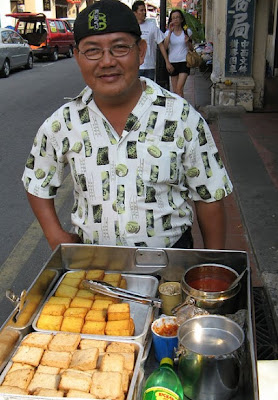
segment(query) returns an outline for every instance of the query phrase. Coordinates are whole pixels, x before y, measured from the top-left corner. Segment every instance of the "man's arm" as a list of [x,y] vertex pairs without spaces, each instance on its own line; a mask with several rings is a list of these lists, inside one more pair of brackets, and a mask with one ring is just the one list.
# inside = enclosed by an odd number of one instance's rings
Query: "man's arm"
[[226,220],[225,213],[224,204],[223,200],[210,203],[206,203],[202,201],[196,201],[195,204],[197,218],[202,235],[205,248],[212,249],[224,249],[226,240]]
[[56,212],[54,203],[54,199],[45,199],[37,197],[27,192],[27,197],[33,211],[40,224],[46,238],[52,250],[56,249],[56,246],[62,243],[76,243],[80,242],[80,237],[76,234],[70,233],[63,230]]
[[171,63],[169,62],[168,55],[163,42],[162,42],[158,44],[160,50],[165,61],[166,65],[166,67],[167,71],[171,73],[174,69]]

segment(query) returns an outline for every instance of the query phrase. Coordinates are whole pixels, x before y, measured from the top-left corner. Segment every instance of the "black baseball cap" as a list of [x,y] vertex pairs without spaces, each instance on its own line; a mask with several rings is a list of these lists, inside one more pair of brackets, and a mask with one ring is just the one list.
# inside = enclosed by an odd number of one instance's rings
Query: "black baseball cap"
[[78,45],[81,39],[93,35],[98,35],[117,32],[125,32],[133,34],[139,37],[141,36],[141,30],[133,11],[125,4],[118,0],[100,0],[87,7],[78,14],[74,24],[74,36],[76,44]]

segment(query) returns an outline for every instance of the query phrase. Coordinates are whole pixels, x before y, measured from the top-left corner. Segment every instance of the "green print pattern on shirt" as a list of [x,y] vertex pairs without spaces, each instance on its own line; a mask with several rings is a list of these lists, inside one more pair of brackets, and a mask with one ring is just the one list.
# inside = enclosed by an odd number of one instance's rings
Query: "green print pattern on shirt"
[[201,185],[196,187],[197,192],[199,195],[203,200],[207,200],[211,198],[211,195],[206,186],[207,185]]
[[128,132],[130,132],[132,129],[137,130],[140,128],[140,122],[139,122],[137,117],[131,113],[130,113],[127,119],[127,121],[124,130]]
[[175,152],[170,152],[170,179],[173,180],[177,178],[177,153]]
[[164,231],[172,229],[171,220],[171,215],[169,214],[170,215],[166,215],[162,216],[162,226]]
[[188,128],[185,128],[183,132],[185,140],[188,142],[190,142],[192,139],[192,133],[191,129],[187,127]]
[[81,134],[81,136],[83,140],[85,148],[85,155],[86,157],[90,157],[92,154],[92,147],[90,139],[87,131],[82,131]]
[[117,141],[113,135],[109,126],[107,122],[103,119],[102,121],[106,132],[108,137],[111,144],[113,145],[117,143]]
[[177,147],[180,149],[184,148],[185,144],[185,139],[181,136],[179,136],[176,142]]
[[65,137],[62,142],[62,154],[64,155],[68,152],[70,147],[70,143],[68,137]]
[[153,105],[162,106],[160,107],[165,107],[166,103],[166,98],[161,96],[157,96],[157,98],[153,103]]
[[108,149],[108,147],[102,147],[104,148],[99,148],[97,152],[97,165],[105,165],[109,164]]
[[138,142],[143,143],[145,143],[147,135],[147,132],[143,131],[140,131],[138,137]]
[[46,188],[44,187],[48,186],[56,171],[56,167],[55,166],[51,166],[48,173],[46,178],[43,182],[41,186],[41,187]]
[[156,124],[157,120],[158,112],[153,111],[151,112],[150,112],[148,121],[146,127],[146,134],[152,134]]
[[187,176],[191,178],[196,177],[198,177],[200,175],[200,171],[197,167],[193,167],[189,169],[188,169],[186,173]]
[[83,225],[86,225],[88,221],[88,200],[86,198],[84,199],[85,209],[84,218]]
[[26,167],[33,170],[34,169],[34,165],[35,157],[31,154],[30,154],[27,159],[26,163]]
[[52,197],[56,195],[58,188],[50,185],[49,188],[49,196],[50,196]]
[[93,205],[93,217],[94,223],[101,223],[102,221],[102,205],[100,204],[98,205]]
[[60,131],[61,129],[61,123],[58,121],[53,121],[51,127],[53,133],[56,133]]
[[136,141],[128,141],[127,144],[127,157],[130,159],[137,159],[137,150],[136,145],[137,145]]
[[149,147],[148,146],[147,150],[150,155],[156,158],[160,158],[162,154],[161,150],[157,147],[153,145]]
[[215,192],[214,196],[215,200],[221,200],[223,197],[224,199],[225,193],[224,189],[217,189]]
[[144,195],[144,182],[141,175],[140,169],[138,167],[136,177],[136,184],[137,196],[141,197],[142,196]]
[[140,230],[140,226],[138,222],[134,221],[128,221],[126,225],[126,231],[129,233],[133,234],[137,234]]
[[165,122],[163,135],[162,136],[161,141],[166,142],[173,142],[174,140],[174,135],[177,128],[177,121],[170,121],[166,120]]
[[148,237],[151,237],[155,236],[154,223],[154,221],[153,210],[146,210],[146,228]]
[[76,153],[80,153],[81,149],[82,151],[83,145],[81,142],[75,142],[71,150],[72,151]]
[[173,198],[172,188],[171,185],[168,189],[167,193],[168,201],[169,205],[173,208],[171,209],[177,209],[177,207],[174,203]]
[[150,178],[150,182],[155,183],[157,183],[159,175],[159,166],[155,165],[152,165],[151,167]]
[[79,174],[78,177],[79,183],[81,187],[82,191],[87,191],[87,187],[86,178],[84,174]]
[[128,171],[128,169],[126,165],[122,164],[118,164],[116,167],[116,175],[120,177],[123,177],[127,175]]
[[93,231],[93,244],[98,245],[99,245],[99,232],[97,231]]
[[35,175],[37,179],[42,179],[44,178],[46,174],[45,171],[44,171],[40,168],[39,168],[35,171]]
[[156,191],[154,187],[147,186],[146,189],[146,194],[145,203],[152,203],[157,202],[155,195],[156,195]]
[[187,101],[185,101],[183,107],[181,115],[181,120],[185,122],[187,120],[189,113],[189,105]]
[[46,155],[47,139],[46,135],[43,135],[41,142],[40,152],[40,156],[45,157]]
[[88,107],[87,107],[83,108],[84,109],[78,111],[81,124],[89,123],[90,121],[89,112]]
[[200,118],[197,127],[197,131],[199,132],[198,137],[199,141],[199,145],[202,146],[206,144],[207,143],[206,134],[205,136],[204,122],[202,118]]
[[101,172],[102,186],[103,200],[106,201],[110,199],[110,187],[109,172],[107,171],[103,171]]
[[118,185],[117,188],[117,195],[116,206],[116,210],[118,214],[121,214],[125,212],[125,189],[124,185]]
[[74,178],[77,185],[79,185],[79,181],[75,165],[75,159],[73,158],[71,158],[70,162],[73,173]]
[[201,155],[203,161],[206,174],[207,178],[213,177],[212,176],[212,170],[211,170],[208,158],[208,153],[206,152],[202,152]]
[[224,168],[224,165],[219,153],[220,152],[217,152],[213,154],[214,157],[216,161],[220,168],[220,169]]
[[65,107],[63,110],[64,122],[65,120],[66,125],[68,130],[72,130],[72,125],[70,113],[70,109],[69,107]]
[[229,185],[228,180],[226,175],[224,175],[223,180],[224,184],[227,194],[230,194],[232,191]]

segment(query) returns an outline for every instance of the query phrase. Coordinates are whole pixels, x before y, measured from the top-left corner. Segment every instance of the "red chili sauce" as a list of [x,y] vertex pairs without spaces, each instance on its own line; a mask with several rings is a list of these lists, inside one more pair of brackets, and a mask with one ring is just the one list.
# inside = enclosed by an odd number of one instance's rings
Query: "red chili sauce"
[[158,335],[170,337],[172,336],[176,336],[177,335],[178,325],[176,324],[164,324],[161,326],[153,326],[153,329]]
[[218,292],[227,290],[230,285],[230,283],[221,279],[206,277],[202,278],[193,280],[189,282],[188,281],[188,285],[195,289],[204,291],[209,292]]

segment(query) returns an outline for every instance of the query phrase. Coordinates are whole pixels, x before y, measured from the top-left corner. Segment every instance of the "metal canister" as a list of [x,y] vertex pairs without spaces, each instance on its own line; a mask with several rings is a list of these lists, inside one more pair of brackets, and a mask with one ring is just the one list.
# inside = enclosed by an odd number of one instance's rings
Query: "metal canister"
[[181,282],[182,296],[184,301],[192,299],[194,300],[197,307],[204,309],[213,314],[227,314],[237,312],[237,304],[236,297],[240,290],[241,284],[239,283],[230,290],[229,287],[237,277],[238,273],[228,266],[220,264],[214,264],[201,264],[195,265],[189,268],[184,275]]
[[179,374],[183,387],[185,396],[193,400],[228,400],[237,393],[241,372],[241,362],[244,337],[244,333],[241,327],[237,323],[226,317],[218,315],[202,315],[190,319],[184,322],[178,330],[179,349],[178,353],[179,357],[179,365],[178,363]]

